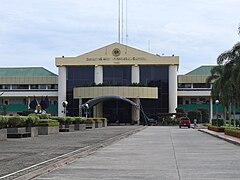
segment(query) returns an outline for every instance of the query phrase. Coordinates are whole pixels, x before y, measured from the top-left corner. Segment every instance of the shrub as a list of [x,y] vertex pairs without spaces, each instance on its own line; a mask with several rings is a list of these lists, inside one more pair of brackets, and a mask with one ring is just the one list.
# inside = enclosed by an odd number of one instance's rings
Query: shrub
[[197,122],[201,122],[201,118],[202,114],[201,116],[201,111],[189,111],[188,114],[189,120],[190,118],[191,123],[194,123],[194,119],[197,119]]
[[200,109],[196,109],[201,112],[201,121],[203,121],[199,123],[208,123],[209,121],[209,113],[208,109],[202,108],[198,108]]
[[[240,127],[240,119],[236,119],[236,126],[239,127]],[[234,119],[231,119],[231,125],[234,125]]]
[[91,118],[87,118],[84,122],[84,124],[94,124],[96,122]]
[[51,115],[50,119],[55,120],[56,120],[61,124],[59,125],[64,125],[65,123],[65,118],[64,117],[52,116]]
[[79,117],[75,117],[75,119],[74,123],[77,124],[84,124],[84,122],[86,119],[87,118]]
[[37,117],[38,115],[40,119],[50,119],[51,118],[51,114],[37,114]]
[[65,119],[65,124],[69,124],[67,125],[74,124],[72,123],[76,120],[74,119],[76,118],[67,116],[63,119]]
[[27,116],[31,114],[34,114],[34,110],[30,109],[23,111],[17,114],[24,116]]
[[26,126],[30,127],[35,126],[37,125],[39,120],[40,120],[39,116],[38,116],[34,114],[30,115],[28,115],[27,118],[28,118],[26,122]]
[[8,127],[13,128],[22,127],[26,127],[27,123],[26,123],[28,119],[29,118],[24,116],[20,116],[16,115],[18,116],[9,116],[8,119]]
[[100,119],[102,118],[94,118],[92,119],[96,122],[94,123],[101,123],[104,122]]
[[212,125],[215,126],[223,126],[224,124],[224,119],[220,119],[222,118],[218,119],[212,119]]
[[208,129],[216,132],[224,132],[225,127],[214,126],[212,125],[208,125]]
[[7,117],[3,116],[0,116],[0,129],[7,128],[8,122],[8,121]]
[[240,129],[229,128],[225,128],[224,132],[227,136],[228,135],[240,138]]
[[59,126],[59,122],[55,120],[43,119],[41,119],[39,120],[37,125],[40,126]]

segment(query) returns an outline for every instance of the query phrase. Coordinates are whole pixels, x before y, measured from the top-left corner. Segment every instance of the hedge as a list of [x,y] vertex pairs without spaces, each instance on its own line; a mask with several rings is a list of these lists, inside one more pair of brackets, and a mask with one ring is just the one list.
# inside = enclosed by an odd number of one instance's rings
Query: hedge
[[225,128],[224,132],[227,136],[228,135],[240,138],[240,129],[226,128]]
[[84,124],[84,122],[86,119],[87,118],[81,117],[75,117],[74,125],[75,124]]
[[84,124],[94,124],[96,122],[92,119],[94,118],[87,118],[84,120]]
[[94,118],[92,119],[96,122],[94,123],[103,123],[102,119],[100,118]]
[[223,126],[224,124],[224,119],[220,118],[221,119],[212,119],[212,125],[215,126]]
[[61,125],[72,124],[74,123],[75,119],[74,117],[68,117],[70,116],[65,117],[51,116],[50,119],[55,120],[57,120]]
[[16,115],[18,116],[9,116],[7,117],[8,121],[8,126],[6,127],[13,128],[22,127],[26,127],[27,125],[28,117],[24,116],[20,116]]
[[216,132],[224,132],[225,127],[214,126],[212,125],[208,125],[208,129]]
[[39,120],[37,125],[40,126],[59,126],[59,122],[55,120],[43,119],[41,119]]
[[8,119],[4,116],[0,116],[0,129],[7,128],[8,123]]

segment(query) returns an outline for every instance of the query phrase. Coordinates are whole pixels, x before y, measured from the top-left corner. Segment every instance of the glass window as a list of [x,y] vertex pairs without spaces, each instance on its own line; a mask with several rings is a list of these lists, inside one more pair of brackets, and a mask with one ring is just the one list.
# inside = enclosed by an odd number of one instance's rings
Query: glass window
[[210,88],[210,84],[206,83],[193,83],[193,88]]
[[44,84],[40,84],[39,87],[39,89],[46,89],[46,85]]
[[131,82],[131,66],[104,66],[103,69],[103,81],[105,84],[114,85],[129,85]]
[[178,88],[191,88],[191,84],[189,83],[178,83]]
[[18,85],[20,84],[14,84],[13,86],[12,84],[12,89],[29,89],[29,85],[22,84]]
[[145,65],[147,66],[140,66],[140,83],[146,85],[144,86],[153,87],[158,87],[158,99],[154,100],[155,99],[141,99],[141,103],[143,107],[144,112],[150,117],[156,119],[158,118],[158,114],[160,113],[164,113],[168,112],[169,106],[169,66],[149,66]]
[[[67,109],[68,111],[67,115],[74,116],[78,116],[78,102],[77,98],[75,101],[73,98],[73,88],[76,87],[81,87],[92,86],[94,83],[94,66],[68,66],[67,69],[67,100],[69,104]],[[77,108],[77,112],[76,110]]]
[[56,84],[48,84],[47,87],[47,89],[58,89],[58,85]]
[[10,89],[10,85],[0,85],[0,89]]
[[39,89],[38,85],[36,84],[31,84],[30,87],[30,89]]

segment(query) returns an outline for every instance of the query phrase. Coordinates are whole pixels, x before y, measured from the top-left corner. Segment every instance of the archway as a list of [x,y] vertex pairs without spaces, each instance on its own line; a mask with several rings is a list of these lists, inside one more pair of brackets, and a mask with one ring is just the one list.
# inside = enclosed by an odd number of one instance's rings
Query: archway
[[128,99],[123,97],[117,96],[101,96],[97,97],[87,101],[86,103],[82,104],[82,107],[86,107],[87,104],[89,108],[91,108],[101,102],[113,100],[121,100],[127,102],[131,104],[137,108],[139,109],[139,105]]
[[[134,99],[133,101],[123,97],[119,96],[100,96],[87,101],[80,106],[84,109],[85,109],[85,115],[89,109],[94,110],[90,112],[96,112],[92,114],[99,114],[98,113],[100,109],[100,114],[109,119],[109,123],[118,123],[116,122],[123,123],[130,123],[134,124],[139,123],[140,115],[140,102],[139,100],[134,102]],[[93,117],[102,117],[100,116],[95,116],[93,115]],[[106,102],[106,101],[110,101],[111,102]]]

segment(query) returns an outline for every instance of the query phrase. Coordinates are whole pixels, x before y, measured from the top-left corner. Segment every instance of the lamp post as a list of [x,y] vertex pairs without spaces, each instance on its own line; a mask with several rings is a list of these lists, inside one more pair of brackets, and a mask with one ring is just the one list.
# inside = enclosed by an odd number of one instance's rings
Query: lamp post
[[218,110],[219,100],[216,100],[215,102],[216,106],[216,110],[217,122],[217,126],[219,126],[218,119]]
[[63,112],[65,115],[66,117],[67,112],[67,108],[66,110],[68,103],[69,102],[65,101],[62,103],[63,108],[64,106],[64,111]]

